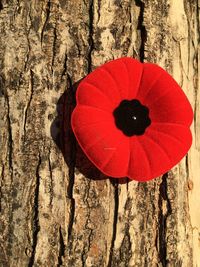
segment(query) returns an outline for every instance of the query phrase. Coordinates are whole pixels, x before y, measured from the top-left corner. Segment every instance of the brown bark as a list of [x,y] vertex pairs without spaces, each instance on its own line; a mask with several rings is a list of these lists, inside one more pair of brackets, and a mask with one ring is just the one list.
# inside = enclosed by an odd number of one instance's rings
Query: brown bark
[[[116,1],[106,0],[75,1],[54,0],[50,1],[0,0],[0,7],[0,164],[0,266],[7,267],[29,266],[109,267],[164,266],[200,266],[200,213],[199,204],[200,184],[199,175],[200,171],[199,112],[199,5],[198,1],[134,0]],[[167,174],[147,183],[140,183],[133,181],[110,179],[99,172],[86,158],[76,143],[70,127],[70,114],[73,104],[73,88],[76,83],[96,67],[110,60],[122,56],[130,56],[138,59],[157,63],[171,73],[187,94],[195,112],[194,123],[192,124],[193,144],[187,156]],[[63,118],[66,125],[63,130]]]

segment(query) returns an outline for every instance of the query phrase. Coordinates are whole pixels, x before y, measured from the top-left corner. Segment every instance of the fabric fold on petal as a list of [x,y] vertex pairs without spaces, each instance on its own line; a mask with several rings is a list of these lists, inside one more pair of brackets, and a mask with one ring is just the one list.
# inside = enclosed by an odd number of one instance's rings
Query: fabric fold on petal
[[[116,128],[113,121],[112,122],[112,117],[107,120],[107,116],[111,115],[102,112],[94,108],[79,105],[73,113],[72,120],[72,127],[76,137],[81,147],[87,156],[93,163],[96,167],[100,169],[104,174],[115,177],[122,177],[126,176],[129,158],[129,139],[121,133],[121,131]],[[85,119],[86,114],[90,114],[89,119]]]
[[136,138],[135,136],[130,138],[130,154],[129,165],[127,175],[130,178],[139,181],[144,181],[149,178],[146,177],[151,177],[151,167],[149,159],[147,154],[137,137]]
[[178,84],[165,70],[154,64],[146,63],[144,65],[144,71],[139,91],[137,97],[141,102],[149,108],[150,112],[150,117],[152,121],[163,122],[176,122],[181,124],[190,126],[192,122],[193,118],[193,112],[190,104],[185,94]]
[[96,86],[86,82],[80,84],[79,89],[76,94],[77,104],[80,104],[93,107],[96,107],[103,110],[107,111],[112,112],[115,107],[115,106],[111,100],[109,99],[107,95],[106,95],[97,87]]
[[[120,91],[119,93],[118,87],[116,82],[108,71],[104,70],[104,67],[99,67],[96,69],[82,80],[79,86],[81,87],[81,86],[84,87],[85,83],[90,84],[90,85],[95,87],[103,93],[111,102],[112,104],[116,106],[121,100]],[[79,87],[78,87],[77,91],[79,91]],[[85,88],[84,91],[86,90]]]
[[126,67],[129,79],[129,86],[128,100],[131,100],[136,98],[140,85],[143,73],[143,68],[144,64],[143,64],[137,60],[127,57],[121,59]]

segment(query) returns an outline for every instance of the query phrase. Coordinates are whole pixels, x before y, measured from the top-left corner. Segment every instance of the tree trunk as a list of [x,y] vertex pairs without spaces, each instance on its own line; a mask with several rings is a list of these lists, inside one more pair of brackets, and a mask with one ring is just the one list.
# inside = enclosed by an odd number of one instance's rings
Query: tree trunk
[[[0,123],[0,177],[0,267],[37,266],[102,267],[181,266],[185,267],[200,266],[200,211],[199,206],[200,184],[200,136],[199,111],[200,91],[198,86],[199,68],[199,1],[176,0],[123,0],[73,0],[30,1],[20,0],[0,0]],[[170,72],[186,93],[193,107],[195,115],[192,126],[193,144],[187,156],[168,173],[150,182],[140,183],[133,181],[110,179],[99,172],[86,158],[77,144],[70,128],[70,116],[73,105],[73,95],[74,85],[96,67],[108,61],[123,56],[130,56],[144,61],[155,62]]]

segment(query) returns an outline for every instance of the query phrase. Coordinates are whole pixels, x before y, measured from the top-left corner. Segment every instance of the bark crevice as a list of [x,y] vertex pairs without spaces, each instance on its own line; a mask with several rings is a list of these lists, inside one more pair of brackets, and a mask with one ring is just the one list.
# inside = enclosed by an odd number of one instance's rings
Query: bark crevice
[[3,10],[3,5],[1,1],[0,2],[0,11]]
[[50,0],[47,2],[46,11],[46,17],[41,33],[41,44],[43,42],[43,38],[46,27],[49,20],[50,15],[51,11],[51,1]]
[[85,245],[81,255],[82,267],[86,267],[86,263],[87,255],[90,249],[91,245],[91,241],[93,233],[93,229],[89,226],[90,222],[90,208],[91,208],[90,204],[88,200],[89,198],[89,194],[90,190],[91,180],[88,180],[88,182],[86,186],[86,189],[85,194],[83,200],[84,198],[84,203],[89,207],[87,215],[87,217],[85,225],[85,229],[88,230],[87,233],[89,232],[87,240],[87,245]]
[[53,49],[52,53],[53,55],[52,57],[51,70],[53,74],[54,60],[55,62],[56,50],[57,52],[56,47],[57,39],[57,35],[56,24],[53,30],[53,35],[54,37],[52,51]]
[[24,133],[24,139],[25,141],[26,133],[26,126],[28,115],[28,111],[30,107],[32,99],[33,99],[34,87],[34,74],[32,70],[30,70],[30,84],[31,82],[30,89],[31,87],[29,99],[27,104],[26,107],[24,114],[24,123],[23,127]]
[[13,163],[12,159],[13,155],[13,141],[12,132],[12,128],[11,124],[12,126],[10,115],[10,110],[9,97],[6,91],[5,95],[5,99],[7,104],[7,124],[9,137],[8,138],[8,152],[9,150],[8,159],[9,167],[11,174],[11,181],[13,177]]
[[[69,74],[68,73],[67,77],[69,84],[70,109],[68,119],[69,120],[67,124],[68,126],[69,124],[69,138],[70,142],[69,161],[69,168],[68,172],[69,180],[67,191],[67,197],[71,200],[70,207],[69,221],[68,228],[68,237],[69,247],[70,245],[72,230],[74,221],[75,209],[75,200],[73,196],[73,192],[75,175],[76,154],[76,140],[72,130],[70,121],[72,112],[74,107],[74,97],[73,86],[71,78]],[[66,64],[65,67],[66,69]]]
[[128,224],[125,228],[125,233],[122,243],[120,247],[119,254],[120,262],[122,263],[123,261],[125,266],[129,266],[129,262],[132,256],[131,245],[131,239],[129,231],[129,227]]
[[52,168],[50,156],[50,149],[49,151],[48,162],[49,168],[50,182],[50,190],[49,188],[50,194],[50,204],[49,202],[50,207],[52,207],[53,197],[54,194],[53,189],[53,177]]
[[63,262],[63,258],[65,255],[65,247],[64,240],[61,227],[59,229],[59,249],[58,262],[57,267],[58,267],[62,266]]
[[93,27],[94,17],[94,4],[93,0],[90,0],[89,7],[89,36],[88,40],[89,44],[88,59],[88,72],[89,74],[92,70],[92,52],[94,48],[94,44],[93,35],[94,31]]
[[139,51],[140,61],[143,62],[144,62],[145,56],[145,43],[147,39],[147,32],[146,28],[144,24],[144,15],[145,3],[143,1],[139,0],[135,0],[136,5],[139,7],[140,7],[140,11],[138,19],[138,24],[137,28],[140,32],[140,38],[141,38]]
[[4,179],[4,163],[2,166],[1,176],[0,183],[0,214],[2,211],[2,201],[1,203],[2,195],[2,183]]
[[186,174],[186,179],[189,179],[189,166],[188,153],[185,158],[185,162]]
[[39,155],[38,162],[36,170],[36,179],[35,183],[34,200],[34,204],[33,209],[34,207],[33,214],[34,212],[33,218],[32,243],[32,251],[31,256],[29,260],[28,267],[30,267],[34,266],[35,255],[38,238],[38,234],[40,230],[39,219],[39,194],[40,180],[40,176],[39,172],[41,164],[41,157],[39,153]]
[[114,246],[116,238],[117,228],[118,217],[119,201],[119,197],[118,182],[114,183],[113,182],[114,190],[114,211],[113,226],[113,230],[111,242],[110,251],[108,262],[108,263],[107,267],[112,267],[112,263],[114,250]]
[[158,254],[160,261],[161,262],[163,267],[167,267],[168,263],[167,256],[167,242],[166,238],[167,224],[167,220],[170,215],[171,215],[172,211],[170,200],[168,196],[168,186],[167,184],[168,174],[167,172],[164,176],[163,174],[161,185],[160,183],[159,194],[158,205],[159,209],[158,224],[159,222],[158,235],[158,241],[159,245]]

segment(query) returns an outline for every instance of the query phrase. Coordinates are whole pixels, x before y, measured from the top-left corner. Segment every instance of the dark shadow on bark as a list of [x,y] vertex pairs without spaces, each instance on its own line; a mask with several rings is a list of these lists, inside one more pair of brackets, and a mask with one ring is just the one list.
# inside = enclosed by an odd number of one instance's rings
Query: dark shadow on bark
[[[57,103],[57,116],[52,123],[51,128],[51,134],[52,138],[62,153],[65,160],[69,168],[69,176],[73,185],[75,168],[86,177],[90,179],[97,180],[101,180],[110,179],[113,184],[117,183],[123,184],[129,182],[129,178],[115,178],[109,177],[100,172],[87,157],[77,142],[71,127],[71,115],[76,105],[75,94],[80,80],[72,85],[64,93],[59,99]],[[70,191],[71,191],[69,186],[68,194],[71,195]]]
[[0,2],[0,11],[3,10],[3,5],[1,1]]
[[140,31],[141,43],[139,52],[140,56],[140,61],[143,62],[144,62],[145,56],[145,43],[147,40],[147,31],[143,23],[144,21],[144,13],[145,3],[143,1],[139,0],[135,0],[135,2],[136,6],[140,7],[140,13],[139,13],[137,29]]

